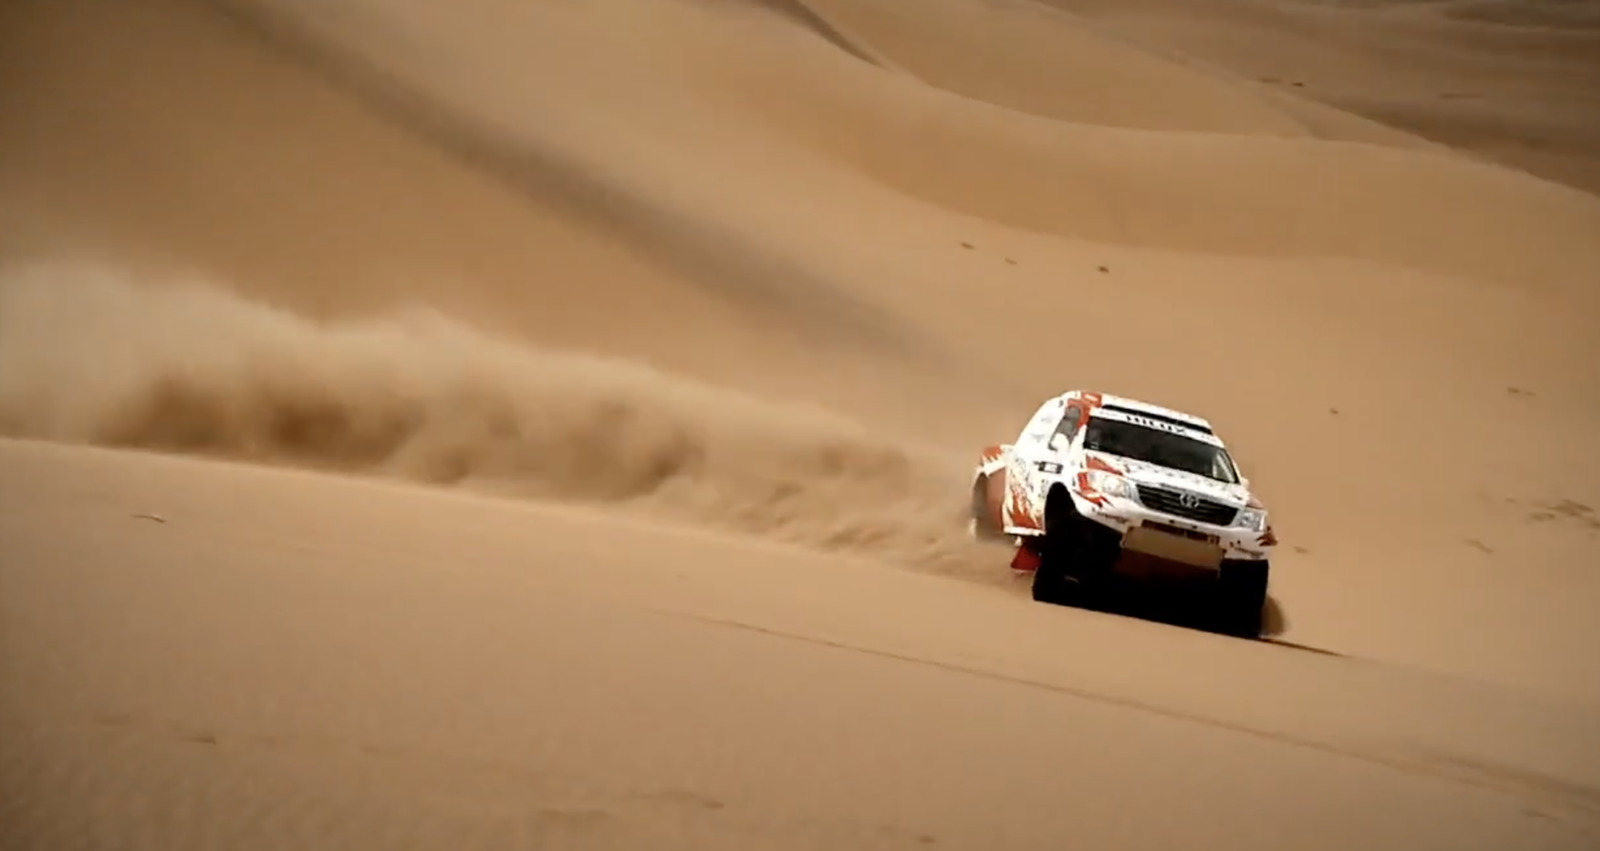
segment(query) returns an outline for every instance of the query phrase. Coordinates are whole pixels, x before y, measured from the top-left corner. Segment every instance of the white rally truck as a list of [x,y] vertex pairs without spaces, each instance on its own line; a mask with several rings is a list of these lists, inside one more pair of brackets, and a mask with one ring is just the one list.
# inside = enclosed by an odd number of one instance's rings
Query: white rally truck
[[1226,446],[1204,418],[1138,400],[1076,389],[1045,401],[1012,442],[987,446],[973,472],[969,526],[974,538],[1009,542],[1016,548],[1011,568],[1031,572],[1034,599],[1065,604],[1130,580],[1160,580],[1208,596],[1220,632],[1251,637],[1260,635],[1268,585],[1270,556],[1277,543],[1265,506],[1255,498]]

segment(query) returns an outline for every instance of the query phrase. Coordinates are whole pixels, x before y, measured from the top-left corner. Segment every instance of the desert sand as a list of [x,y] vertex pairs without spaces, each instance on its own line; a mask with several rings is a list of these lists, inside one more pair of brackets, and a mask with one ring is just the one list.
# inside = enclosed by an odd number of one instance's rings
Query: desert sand
[[[1120,0],[609,0],[536,4],[498,0],[14,0],[0,8],[0,826],[3,848],[1593,848],[1600,837],[1600,333],[1600,22],[1578,4]],[[982,445],[1010,438],[1041,398],[1076,386],[1144,398],[1207,415],[1229,442],[1276,519],[1271,640],[1248,642],[1145,619],[1032,603],[1002,549],[968,543],[962,523],[968,471]]]

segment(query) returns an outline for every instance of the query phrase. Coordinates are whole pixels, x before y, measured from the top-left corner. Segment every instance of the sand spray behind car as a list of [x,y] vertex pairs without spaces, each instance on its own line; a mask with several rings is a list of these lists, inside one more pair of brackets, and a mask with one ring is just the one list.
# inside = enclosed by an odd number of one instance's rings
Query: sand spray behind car
[[139,286],[108,267],[39,264],[0,273],[0,435],[161,450],[378,475],[540,499],[625,507],[778,540],[878,557],[919,569],[975,576],[992,575],[992,553],[975,552],[963,529],[968,458],[913,450],[897,435],[880,434],[823,410],[768,401],[631,363],[539,349],[491,337],[424,308],[342,325],[318,323],[211,287],[194,285]]

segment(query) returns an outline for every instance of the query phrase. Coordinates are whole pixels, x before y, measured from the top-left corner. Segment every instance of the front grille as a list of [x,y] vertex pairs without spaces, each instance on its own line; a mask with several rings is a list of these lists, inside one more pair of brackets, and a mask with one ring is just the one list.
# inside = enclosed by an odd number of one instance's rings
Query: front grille
[[[1238,512],[1238,508],[1219,501],[1176,489],[1139,483],[1137,487],[1140,502],[1149,509],[1204,523],[1225,526],[1232,524]],[[1179,500],[1186,495],[1198,498],[1198,503],[1192,506],[1185,506]]]

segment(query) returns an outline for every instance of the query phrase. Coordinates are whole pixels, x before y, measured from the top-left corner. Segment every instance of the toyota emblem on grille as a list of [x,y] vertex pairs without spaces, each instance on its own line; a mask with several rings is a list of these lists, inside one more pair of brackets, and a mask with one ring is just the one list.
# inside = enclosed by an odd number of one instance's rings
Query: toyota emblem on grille
[[1192,509],[1198,507],[1201,501],[1199,497],[1192,493],[1181,493],[1178,498],[1178,502],[1182,507]]

